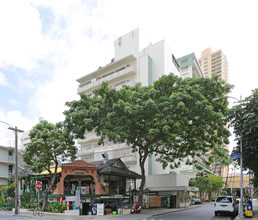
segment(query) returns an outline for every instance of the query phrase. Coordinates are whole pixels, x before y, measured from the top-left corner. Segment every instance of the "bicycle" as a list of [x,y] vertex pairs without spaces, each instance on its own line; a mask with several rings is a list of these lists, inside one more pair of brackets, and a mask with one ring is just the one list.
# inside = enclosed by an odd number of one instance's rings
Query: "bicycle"
[[37,215],[41,217],[41,215],[42,217],[44,213],[42,211],[40,207],[36,207],[33,212],[33,215],[36,216]]

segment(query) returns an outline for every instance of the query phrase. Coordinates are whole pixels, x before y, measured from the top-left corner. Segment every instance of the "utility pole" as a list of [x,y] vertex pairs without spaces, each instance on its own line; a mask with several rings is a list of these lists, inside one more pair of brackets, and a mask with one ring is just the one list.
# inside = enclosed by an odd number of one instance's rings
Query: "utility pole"
[[243,217],[243,186],[244,188],[243,183],[243,163],[242,148],[242,134],[241,132],[240,143],[240,216]]
[[18,129],[17,127],[13,128],[14,127],[10,127],[7,129],[13,130],[15,133],[15,213],[16,215],[19,214],[19,206],[18,202],[19,202],[18,200],[19,196],[19,192],[18,175],[18,132],[23,132],[23,131]]

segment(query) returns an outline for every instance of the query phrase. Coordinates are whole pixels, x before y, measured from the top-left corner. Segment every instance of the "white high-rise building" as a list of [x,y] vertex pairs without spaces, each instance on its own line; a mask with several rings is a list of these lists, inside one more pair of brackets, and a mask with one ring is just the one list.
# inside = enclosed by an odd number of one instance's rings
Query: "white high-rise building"
[[183,79],[188,78],[197,77],[199,78],[204,77],[204,76],[198,61],[195,55],[195,53],[190,53],[192,54],[189,54],[179,58],[177,58],[177,62],[179,63],[180,69],[180,75]]
[[[173,73],[179,76],[179,66],[173,54],[164,40],[151,44],[144,48],[140,48],[139,28],[125,35],[116,39],[114,43],[115,51],[115,58],[107,65],[82,77],[76,81],[80,83],[78,89],[78,94],[82,92],[89,96],[93,91],[93,90],[101,85],[103,81],[108,81],[110,86],[119,90],[124,85],[135,85],[135,83],[139,82],[144,86],[150,85],[155,81],[165,74]],[[78,140],[78,144],[81,146],[78,152],[79,158],[88,162],[103,160],[102,153],[107,152],[110,159],[115,158],[121,158],[124,163],[132,170],[140,174],[140,168],[138,162],[138,153],[133,153],[131,147],[124,144],[113,144],[107,140],[102,146],[97,145],[98,139],[94,132],[85,133],[85,139],[81,140]],[[158,162],[156,162],[154,157],[149,157],[148,161],[146,164],[146,174],[148,175],[160,174],[162,167]],[[167,173],[171,170],[164,170],[163,173]]]

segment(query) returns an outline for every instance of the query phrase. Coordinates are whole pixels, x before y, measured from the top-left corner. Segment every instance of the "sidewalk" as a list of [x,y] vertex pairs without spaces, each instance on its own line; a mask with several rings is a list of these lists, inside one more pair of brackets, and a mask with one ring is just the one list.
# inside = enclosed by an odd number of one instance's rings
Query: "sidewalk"
[[[258,220],[258,200],[256,199],[254,199],[253,202],[253,207],[254,217],[253,215],[252,220]],[[247,219],[251,219],[250,218],[246,218],[242,217],[239,215],[233,220]]]
[[[71,219],[71,217],[74,219],[102,219],[117,220],[119,219],[128,220],[133,218],[134,220],[148,218],[154,216],[165,214],[173,212],[179,212],[185,210],[197,208],[202,206],[204,205],[194,205],[184,208],[161,208],[147,209],[143,209],[140,215],[136,214],[130,215],[131,214],[117,215],[103,215],[105,216],[89,215],[78,216],[72,215],[66,215],[62,213],[50,213],[46,212],[44,213],[44,217],[50,217],[53,219],[60,219],[60,217],[63,219]],[[33,211],[25,211],[27,212],[20,213],[19,216],[23,216],[24,217],[33,215]],[[13,215],[15,214],[11,211],[0,211],[0,214],[9,215]]]

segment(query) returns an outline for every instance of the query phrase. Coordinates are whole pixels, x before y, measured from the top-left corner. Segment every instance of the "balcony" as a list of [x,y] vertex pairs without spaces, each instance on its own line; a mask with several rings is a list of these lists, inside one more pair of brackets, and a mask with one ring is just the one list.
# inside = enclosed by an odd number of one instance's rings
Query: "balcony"
[[9,177],[8,172],[5,172],[1,171],[0,174],[0,178],[9,178],[10,176]]
[[82,92],[91,91],[95,89],[101,85],[103,83],[101,82],[107,81],[111,83],[115,81],[118,81],[124,78],[127,78],[136,74],[136,71],[134,66],[126,66],[123,68],[119,68],[121,69],[116,70],[111,74],[107,76],[95,81],[91,81],[90,83],[85,83],[87,84],[80,85],[77,91],[78,94]]
[[92,149],[78,150],[77,154],[79,155],[77,156],[88,155],[93,154],[94,153],[94,149],[92,147]]
[[84,157],[82,156],[91,155],[95,154],[94,155],[94,161],[98,161],[103,159],[102,154],[105,152],[107,152],[109,157],[109,159],[120,158],[126,163],[136,163],[137,161],[137,157],[135,151],[133,154],[132,149],[132,148],[124,143],[120,143],[122,144],[115,144],[107,146],[100,146],[96,148],[87,149],[78,151],[78,155]]
[[133,86],[136,84],[134,81],[130,81],[128,82],[123,83],[119,84],[113,85],[110,87],[117,89],[115,90],[119,90],[124,86],[122,85]]
[[89,132],[84,135],[84,139],[79,139],[78,138],[77,143],[81,145],[81,144],[95,140],[97,140],[100,138],[94,133],[96,132]]
[[14,157],[12,156],[0,156],[0,163],[12,164],[16,161],[14,161]]

